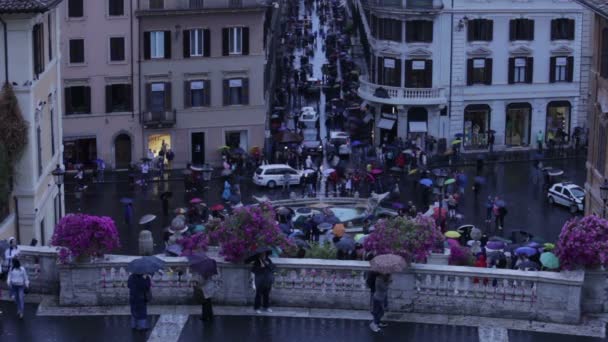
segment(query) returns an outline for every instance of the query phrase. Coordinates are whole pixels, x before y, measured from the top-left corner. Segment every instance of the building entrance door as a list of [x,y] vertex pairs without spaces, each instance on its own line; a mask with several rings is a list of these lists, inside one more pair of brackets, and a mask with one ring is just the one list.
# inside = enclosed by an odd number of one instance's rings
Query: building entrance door
[[119,134],[115,139],[115,144],[114,148],[115,152],[115,169],[124,169],[128,168],[132,160],[131,139],[129,135],[125,134]]
[[191,134],[191,142],[192,160],[192,164],[196,165],[205,164],[205,132],[195,132]]

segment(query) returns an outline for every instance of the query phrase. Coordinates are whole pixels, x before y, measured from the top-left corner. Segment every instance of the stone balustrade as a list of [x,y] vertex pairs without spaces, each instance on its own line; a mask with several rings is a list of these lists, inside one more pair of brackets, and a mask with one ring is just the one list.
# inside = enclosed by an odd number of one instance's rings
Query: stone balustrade
[[56,294],[59,290],[59,275],[57,261],[57,253],[55,248],[42,246],[42,247],[19,246],[20,252],[18,258],[27,271],[30,282],[30,286],[33,292],[41,294]]

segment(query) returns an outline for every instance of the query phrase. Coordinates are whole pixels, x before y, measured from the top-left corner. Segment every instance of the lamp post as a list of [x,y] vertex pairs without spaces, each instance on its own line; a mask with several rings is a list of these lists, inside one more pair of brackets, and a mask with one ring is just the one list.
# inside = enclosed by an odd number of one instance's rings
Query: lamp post
[[605,179],[603,183],[600,187],[600,196],[603,202],[603,206],[602,217],[605,218],[606,216],[606,206],[608,202],[608,179]]
[[59,218],[63,217],[62,210],[62,197],[61,188],[64,182],[65,170],[62,169],[58,163],[56,167],[51,173],[54,178],[55,184],[56,184],[58,189],[59,203]]

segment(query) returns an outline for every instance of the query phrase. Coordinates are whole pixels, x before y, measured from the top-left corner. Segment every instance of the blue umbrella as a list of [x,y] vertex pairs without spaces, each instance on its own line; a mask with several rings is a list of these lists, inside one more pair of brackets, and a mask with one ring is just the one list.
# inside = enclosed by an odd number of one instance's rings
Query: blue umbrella
[[424,178],[420,180],[420,184],[428,187],[432,186],[433,182],[431,179],[427,178]]
[[157,257],[153,256],[144,256],[144,257],[131,261],[127,266],[127,271],[131,273],[138,274],[152,274],[163,268],[165,266],[165,262]]
[[459,139],[463,137],[463,134],[462,133],[458,133],[454,135],[456,136],[455,137]]
[[355,140],[351,142],[351,147],[356,147],[362,145],[362,142],[358,140]]
[[497,202],[496,200],[496,205],[499,207],[505,207],[506,204],[504,200],[498,200]]
[[515,254],[517,255],[521,255],[532,256],[538,253],[539,252],[535,249],[531,247],[523,246],[525,247],[520,247],[515,250]]
[[120,199],[120,202],[124,204],[126,204],[133,203],[133,199],[125,197],[124,197]]
[[485,177],[480,176],[476,176],[474,179],[475,183],[478,184],[482,185],[485,184],[486,180]]
[[193,254],[195,255],[188,256],[188,260],[189,266],[192,271],[201,275],[204,277],[209,277],[217,274],[217,267],[215,259],[210,258],[204,254]]
[[394,202],[393,204],[392,202],[392,207],[396,209],[401,209],[405,208],[405,205],[402,203],[398,202]]

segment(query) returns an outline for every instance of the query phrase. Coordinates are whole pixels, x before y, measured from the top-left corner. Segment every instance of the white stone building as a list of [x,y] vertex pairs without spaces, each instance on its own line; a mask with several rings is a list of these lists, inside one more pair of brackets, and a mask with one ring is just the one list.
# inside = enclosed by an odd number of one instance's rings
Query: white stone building
[[34,238],[42,244],[46,245],[51,237],[55,224],[64,211],[62,197],[51,173],[61,161],[62,147],[61,141],[62,131],[61,119],[62,115],[59,61],[61,57],[59,46],[59,39],[61,35],[57,7],[61,0],[0,0],[0,82],[12,84],[22,114],[28,125],[28,143],[17,165],[10,198],[3,200],[9,205],[0,207],[0,239],[15,235],[20,243],[27,244]]
[[[359,13],[369,44],[368,73],[362,77],[359,94],[376,111],[375,142],[390,141],[396,137],[413,138],[431,135],[437,138],[446,138],[448,144],[458,134],[462,134],[465,150],[487,150],[488,132],[494,131],[495,149],[516,149],[536,147],[537,132],[542,131],[544,141],[560,142],[560,135],[571,137],[576,127],[586,127],[587,80],[590,62],[590,13],[579,4],[566,0],[476,0],[456,0],[452,1],[430,0],[353,0],[355,12]],[[565,136],[561,141],[569,143]]]

